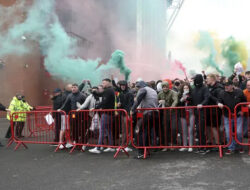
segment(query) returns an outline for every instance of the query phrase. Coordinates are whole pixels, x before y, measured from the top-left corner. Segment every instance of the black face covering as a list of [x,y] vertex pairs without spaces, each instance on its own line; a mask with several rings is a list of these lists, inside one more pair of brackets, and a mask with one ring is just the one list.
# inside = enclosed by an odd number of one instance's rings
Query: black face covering
[[17,96],[18,101],[19,100],[22,100],[22,96]]
[[175,82],[175,86],[178,86],[176,87],[180,86],[180,82]]
[[203,83],[203,76],[201,74],[197,74],[194,79],[194,85],[197,87],[202,87]]

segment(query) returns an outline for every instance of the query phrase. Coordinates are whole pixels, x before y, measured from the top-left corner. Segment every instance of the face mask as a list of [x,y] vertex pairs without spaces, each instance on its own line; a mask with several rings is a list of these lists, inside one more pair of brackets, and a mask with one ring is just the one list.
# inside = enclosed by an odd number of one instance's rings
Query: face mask
[[189,92],[189,90],[184,90],[184,94],[188,94]]
[[175,82],[175,86],[178,86],[176,87],[180,86],[180,82]]
[[22,100],[22,97],[18,96],[17,98],[18,100]]

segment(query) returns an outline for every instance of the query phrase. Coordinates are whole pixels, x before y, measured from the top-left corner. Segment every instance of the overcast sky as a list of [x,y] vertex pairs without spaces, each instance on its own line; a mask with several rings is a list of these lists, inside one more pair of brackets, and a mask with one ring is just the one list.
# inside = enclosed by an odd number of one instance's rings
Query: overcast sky
[[[219,38],[224,39],[230,36],[234,36],[237,40],[241,40],[247,42],[248,53],[250,46],[250,25],[249,21],[250,15],[250,0],[185,0],[182,8],[169,34],[168,39],[168,50],[171,50],[175,57],[181,59],[184,63],[186,67],[190,67],[192,69],[197,68],[197,64],[201,58],[204,54],[199,54],[194,46],[194,38],[200,30],[204,30],[213,32],[217,33]],[[195,57],[190,55],[193,55],[195,52]],[[250,64],[248,64],[249,69]]]

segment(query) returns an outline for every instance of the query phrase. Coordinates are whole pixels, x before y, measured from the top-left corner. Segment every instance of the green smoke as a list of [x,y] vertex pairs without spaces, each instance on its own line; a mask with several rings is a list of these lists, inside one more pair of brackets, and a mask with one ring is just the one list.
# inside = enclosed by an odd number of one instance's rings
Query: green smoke
[[107,65],[111,65],[115,66],[115,67],[120,69],[120,73],[125,75],[125,80],[128,80],[130,75],[131,71],[130,69],[126,67],[124,59],[124,52],[120,50],[116,50],[116,51],[112,53],[111,58],[107,64]]
[[204,31],[200,31],[199,36],[199,40],[197,44],[197,47],[202,50],[205,50],[209,52],[209,56],[201,61],[204,67],[206,68],[210,67],[214,68],[222,75],[224,74],[222,70],[219,67],[216,61],[216,58],[217,52],[215,48],[214,41],[212,37],[209,33],[209,32]]
[[236,41],[234,37],[230,37],[224,41],[222,45],[222,56],[227,60],[227,64],[230,68],[232,70],[234,69],[234,65],[238,62],[241,62],[244,68],[246,68],[247,60],[248,60],[248,56],[247,49],[244,43],[242,42]]
[[[23,23],[17,24],[12,27],[4,37],[0,37],[1,42],[0,47],[0,55],[13,54],[17,54],[21,55],[32,52],[27,42],[27,40],[31,40],[38,41],[42,55],[45,57],[44,62],[47,71],[54,77],[62,79],[68,82],[79,82],[85,79],[91,80],[93,84],[98,84],[104,76],[104,74],[108,69],[116,67],[128,77],[128,70],[125,66],[123,56],[125,55],[121,51],[115,52],[110,61],[107,65],[98,66],[101,60],[99,57],[95,60],[84,60],[77,57],[76,53],[77,41],[67,34],[59,21],[58,17],[55,13],[55,7],[54,9],[55,1],[53,0],[34,0],[32,6],[28,9],[27,18]],[[25,41],[21,38],[24,36],[28,37]]]

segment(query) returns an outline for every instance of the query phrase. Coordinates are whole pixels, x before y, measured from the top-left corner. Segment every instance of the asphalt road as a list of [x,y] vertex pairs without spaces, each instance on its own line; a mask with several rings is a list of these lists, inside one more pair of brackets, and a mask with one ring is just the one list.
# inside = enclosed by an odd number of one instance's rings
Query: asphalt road
[[[200,189],[245,189],[250,189],[250,180],[249,176],[250,166],[250,157],[246,154],[236,154],[219,158],[219,154],[215,152],[204,155],[200,155],[192,153],[174,152],[162,152],[152,153],[151,157],[145,160],[137,160],[133,158],[135,151],[131,153],[129,158],[125,155],[121,153],[117,159],[113,159],[113,153],[104,153],[97,155],[86,152],[75,151],[72,155],[66,151],[61,151],[54,153],[55,147],[44,145],[28,145],[29,149],[26,150],[22,148],[15,151],[13,150],[14,146],[10,148],[0,148],[0,190],[41,190],[45,189],[48,190],[76,190],[81,189],[85,190],[114,189],[129,189],[133,190],[162,189]],[[8,124],[5,120],[0,120],[0,139],[3,144],[8,143],[4,137]]]

